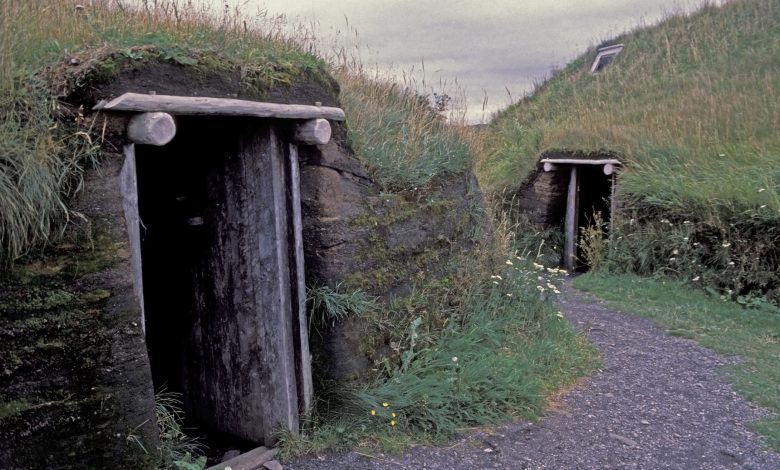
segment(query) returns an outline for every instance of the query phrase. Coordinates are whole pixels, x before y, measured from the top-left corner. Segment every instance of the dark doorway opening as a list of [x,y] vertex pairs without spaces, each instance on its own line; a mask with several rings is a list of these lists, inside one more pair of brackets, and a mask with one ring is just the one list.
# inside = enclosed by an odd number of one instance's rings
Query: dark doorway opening
[[166,147],[136,146],[136,163],[138,182],[138,202],[141,225],[141,244],[147,343],[155,388],[186,395],[186,366],[196,297],[196,275],[200,268],[200,263],[209,247],[202,221],[207,202],[207,176],[214,171],[228,149],[217,149],[216,139],[204,139],[203,135],[210,134],[203,119],[179,119],[177,136]]
[[582,240],[582,229],[596,223],[596,213],[600,219],[600,226],[603,232],[603,237],[607,237],[611,215],[611,207],[613,175],[605,175],[601,165],[578,165],[579,181],[579,194],[577,236],[577,261],[574,269],[579,272],[585,272],[591,268],[583,251]]
[[135,150],[137,171],[146,336],[154,386],[181,394],[184,410],[190,424],[217,436],[230,436],[236,441],[272,444],[277,428],[297,429],[298,403],[292,306],[296,295],[291,286],[290,231],[289,169],[286,165],[289,148],[284,142],[289,130],[264,120],[242,118],[178,117],[176,137],[164,147],[138,145]]

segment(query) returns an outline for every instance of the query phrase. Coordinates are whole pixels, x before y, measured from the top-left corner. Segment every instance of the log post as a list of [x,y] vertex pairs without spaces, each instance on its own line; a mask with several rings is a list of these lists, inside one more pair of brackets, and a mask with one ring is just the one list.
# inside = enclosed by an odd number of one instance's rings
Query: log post
[[292,297],[291,302],[293,317],[293,339],[295,346],[297,381],[300,411],[303,416],[307,416],[311,412],[313,397],[313,388],[311,364],[311,358],[308,335],[308,323],[306,307],[306,296],[302,222],[302,213],[300,191],[300,172],[298,150],[296,144],[289,144],[289,180],[288,185],[289,203],[291,210],[291,240],[293,247],[290,264],[291,268],[291,289]]
[[170,142],[176,134],[176,126],[173,117],[169,114],[161,112],[153,112],[147,113],[137,114],[130,119],[127,129],[127,136],[133,143],[159,146],[163,146]]
[[550,162],[544,162],[543,167],[543,168],[545,172],[549,172],[557,169],[556,165]]
[[604,165],[603,169],[603,173],[608,176],[613,174],[615,169],[615,168],[614,164],[610,163],[608,163]]
[[138,194],[135,147],[133,143],[124,146],[123,152],[125,159],[119,177],[119,187],[122,200],[131,254],[131,265],[133,273],[133,289],[141,312],[140,325],[145,336],[146,329],[142,274],[141,242],[140,229],[140,219],[138,205]]
[[578,219],[579,191],[579,185],[577,169],[577,165],[572,165],[571,170],[567,198],[567,205],[565,223],[565,239],[564,266],[566,270],[570,272],[574,270],[576,261]]
[[309,120],[297,126],[294,138],[295,142],[312,145],[322,145],[327,143],[331,137],[331,127],[329,122],[325,119],[320,119]]
[[616,183],[617,181],[615,172],[611,174],[610,197],[610,213],[609,232],[608,236],[609,246],[609,253],[611,254],[614,248],[614,220],[616,208]]

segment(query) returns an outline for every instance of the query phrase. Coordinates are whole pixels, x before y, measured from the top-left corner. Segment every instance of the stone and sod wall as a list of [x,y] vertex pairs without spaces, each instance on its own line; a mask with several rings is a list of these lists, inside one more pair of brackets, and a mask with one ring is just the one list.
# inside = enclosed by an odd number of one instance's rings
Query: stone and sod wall
[[[153,392],[162,386],[153,382],[139,305],[134,294],[131,254],[118,182],[126,121],[111,118],[105,122],[101,165],[88,171],[83,190],[72,204],[73,216],[63,240],[25,258],[3,276],[0,292],[0,462],[15,468],[153,468],[158,457]],[[451,256],[465,254],[479,242],[483,206],[475,180],[471,174],[443,174],[422,190],[386,194],[372,181],[369,171],[351,151],[343,124],[334,124],[332,141],[325,146],[300,146],[301,199],[307,283],[362,290],[385,301],[408,293],[413,283],[436,275]],[[64,65],[50,72],[56,93],[66,106],[83,111],[88,122],[90,108],[99,101],[126,92],[223,97],[278,102],[338,106],[338,84],[321,71],[296,77],[291,86],[277,86],[265,90],[248,87],[237,70],[194,69],[154,59],[135,62],[110,54],[72,68]],[[324,333],[322,363],[313,365],[334,378],[359,378],[382,347],[364,341],[365,326],[348,320]]]

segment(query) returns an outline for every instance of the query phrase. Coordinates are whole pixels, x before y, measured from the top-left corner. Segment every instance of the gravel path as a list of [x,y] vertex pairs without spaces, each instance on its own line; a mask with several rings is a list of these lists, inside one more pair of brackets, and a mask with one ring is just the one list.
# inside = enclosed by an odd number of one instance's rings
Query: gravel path
[[459,437],[447,446],[437,447],[422,446],[411,449],[401,455],[368,457],[354,452],[314,457],[287,463],[285,469],[480,469],[496,468],[525,469],[755,469],[780,470],[780,455],[765,449],[747,425],[764,416],[766,412],[746,402],[719,375],[718,368],[736,361],[718,355],[689,340],[668,336],[645,319],[613,311],[567,285],[561,303],[564,313],[577,328],[584,331],[601,352],[604,369],[564,396],[557,407],[537,423],[514,423],[489,431],[473,432]]

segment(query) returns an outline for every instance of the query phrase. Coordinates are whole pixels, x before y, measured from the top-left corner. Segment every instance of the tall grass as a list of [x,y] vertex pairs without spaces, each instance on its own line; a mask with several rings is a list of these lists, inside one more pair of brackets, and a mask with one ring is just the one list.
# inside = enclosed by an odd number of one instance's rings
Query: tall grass
[[368,74],[362,67],[354,68],[338,67],[336,76],[342,87],[341,100],[347,116],[350,141],[356,153],[373,171],[374,178],[389,189],[409,189],[426,185],[436,176],[445,173],[458,173],[470,170],[474,156],[470,147],[456,127],[451,126],[431,105],[428,98],[413,87],[400,85],[395,81]]
[[[518,417],[531,418],[539,416],[549,392],[572,380],[590,368],[592,357],[579,348],[573,330],[557,315],[554,306],[538,295],[536,274],[524,267],[503,270],[501,275],[495,277],[497,284],[487,280],[474,286],[463,294],[461,309],[466,312],[461,321],[451,324],[431,347],[411,352],[386,381],[357,393],[353,403],[369,421],[380,421],[380,426],[387,426],[388,419],[395,418],[396,426],[432,436],[449,436],[460,428],[502,422]],[[378,418],[372,415],[371,409],[377,410]]]
[[201,466],[196,468],[205,468],[206,457],[202,457],[205,447],[199,440],[185,433],[183,429],[184,414],[180,394],[161,390],[155,394],[155,412],[156,422],[160,435],[159,445],[158,449],[162,463],[162,468],[167,469],[181,468],[181,463],[189,463],[200,462]]

